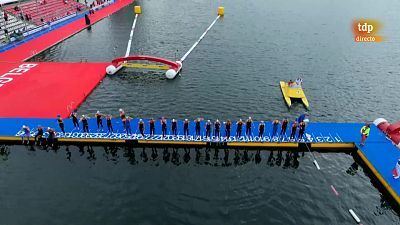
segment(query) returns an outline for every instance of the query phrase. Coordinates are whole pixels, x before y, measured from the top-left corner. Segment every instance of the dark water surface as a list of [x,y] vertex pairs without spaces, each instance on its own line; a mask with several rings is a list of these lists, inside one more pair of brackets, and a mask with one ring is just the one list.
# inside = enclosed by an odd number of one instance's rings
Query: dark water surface
[[[230,150],[227,157],[222,149],[217,150],[172,148],[143,149],[88,147],[63,147],[56,151],[52,150],[32,149],[14,146],[8,149],[10,155],[2,154],[0,159],[1,199],[0,213],[3,224],[253,224],[355,224],[347,210],[352,207],[363,220],[363,224],[399,224],[398,218],[379,191],[371,185],[370,180],[360,168],[352,175],[346,172],[354,162],[353,157],[344,153],[330,154],[314,153],[323,170],[318,172],[312,163],[312,156],[308,153],[296,153],[288,151],[271,151],[261,152],[259,159],[254,151],[247,152]],[[340,194],[337,198],[330,188],[333,184]]]
[[[142,6],[143,13],[139,18],[130,54],[148,54],[172,59],[179,58],[188,50],[215,17],[217,5],[225,6],[226,13],[184,63],[183,75],[170,82],[159,72],[147,73],[129,70],[107,77],[79,108],[80,113],[91,114],[98,110],[116,115],[118,108],[124,108],[130,116],[192,118],[200,116],[207,118],[234,119],[247,116],[266,120],[286,116],[293,118],[305,109],[299,104],[289,111],[285,105],[279,87],[279,80],[293,79],[302,73],[306,93],[311,106],[310,112],[312,121],[363,121],[383,117],[392,121],[399,119],[396,101],[398,94],[400,51],[399,1],[356,1],[304,0],[299,2],[263,0],[247,1],[211,1],[147,0],[134,3]],[[299,167],[268,164],[269,151],[262,153],[262,160],[258,165],[254,161],[234,166],[233,151],[229,154],[231,166],[223,166],[223,159],[211,159],[206,163],[204,148],[198,164],[195,159],[195,150],[191,148],[191,160],[186,164],[183,159],[184,149],[179,149],[180,163],[164,162],[162,158],[163,149],[158,149],[158,160],[143,162],[140,155],[141,149],[135,149],[135,160],[129,160],[127,150],[120,149],[115,156],[104,153],[104,149],[95,149],[96,160],[89,158],[87,151],[82,157],[76,147],[71,147],[71,161],[66,159],[65,147],[57,152],[29,151],[21,147],[11,147],[8,159],[0,163],[0,215],[5,224],[138,224],[355,224],[348,212],[349,207],[355,209],[364,224],[400,224],[398,216],[389,205],[386,198],[374,187],[361,169],[352,177],[345,172],[354,161],[353,157],[343,154],[316,154],[323,172],[316,171],[309,154],[299,158]],[[94,25],[90,31],[85,30],[32,59],[43,61],[110,61],[116,57],[124,55],[134,14],[130,6]],[[387,38],[383,43],[354,43],[351,31],[352,19],[371,18],[381,20],[383,27],[381,34]],[[330,190],[332,183],[340,193],[339,199]],[[149,159],[152,149],[146,149]],[[218,154],[223,158],[223,149]]]
[[[123,108],[133,116],[152,117],[163,115],[182,118],[201,116],[214,119],[218,117],[235,118],[251,115],[258,120],[286,116],[292,117],[305,110],[302,105],[297,105],[289,112],[283,100],[279,87],[279,80],[295,79],[301,73],[305,81],[305,90],[311,106],[312,121],[363,121],[383,117],[393,121],[399,119],[397,107],[393,100],[398,94],[400,55],[400,26],[398,26],[400,2],[392,0],[380,3],[373,1],[352,1],[306,0],[301,2],[256,0],[251,2],[233,1],[210,1],[149,0],[136,2],[143,8],[133,40],[131,54],[149,54],[171,59],[180,58],[187,51],[216,16],[217,5],[225,5],[226,17],[219,21],[185,62],[182,77],[168,82],[163,76],[130,71],[117,75],[107,77],[80,108],[81,113],[95,112],[99,110],[115,114],[119,108]],[[94,25],[91,31],[84,31],[47,51],[34,59],[50,61],[110,61],[115,57],[124,55],[134,15],[130,6]],[[378,18],[384,26],[380,34],[387,38],[384,43],[354,43],[350,26],[353,19],[362,18]]]

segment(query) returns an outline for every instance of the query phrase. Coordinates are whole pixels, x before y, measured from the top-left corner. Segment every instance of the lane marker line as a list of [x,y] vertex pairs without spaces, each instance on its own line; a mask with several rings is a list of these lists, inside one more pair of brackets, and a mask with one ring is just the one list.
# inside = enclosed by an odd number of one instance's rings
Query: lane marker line
[[334,192],[336,196],[339,196],[339,194],[333,185],[331,185],[331,188],[333,192]]

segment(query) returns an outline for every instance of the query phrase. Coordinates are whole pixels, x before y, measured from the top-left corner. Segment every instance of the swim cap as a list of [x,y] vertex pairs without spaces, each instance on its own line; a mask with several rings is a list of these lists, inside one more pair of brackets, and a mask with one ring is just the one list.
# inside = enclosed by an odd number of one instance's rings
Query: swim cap
[[24,126],[23,124],[22,128],[26,128],[25,124]]
[[122,112],[123,111],[121,107],[119,110],[119,112]]

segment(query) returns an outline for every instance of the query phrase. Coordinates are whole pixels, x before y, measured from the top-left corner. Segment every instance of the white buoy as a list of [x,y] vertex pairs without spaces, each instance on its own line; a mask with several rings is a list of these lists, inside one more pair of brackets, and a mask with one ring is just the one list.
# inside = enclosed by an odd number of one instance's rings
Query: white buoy
[[110,75],[116,74],[115,73],[117,70],[115,66],[113,65],[109,65],[106,69],[106,73]]
[[386,119],[382,118],[377,118],[377,119],[373,121],[373,123],[376,127],[377,126],[382,123],[387,123],[388,121]]
[[352,216],[357,223],[360,223],[361,222],[359,218],[352,209],[349,209],[349,211]]
[[171,69],[167,70],[165,74],[168,79],[174,79],[177,74],[177,73],[174,69]]

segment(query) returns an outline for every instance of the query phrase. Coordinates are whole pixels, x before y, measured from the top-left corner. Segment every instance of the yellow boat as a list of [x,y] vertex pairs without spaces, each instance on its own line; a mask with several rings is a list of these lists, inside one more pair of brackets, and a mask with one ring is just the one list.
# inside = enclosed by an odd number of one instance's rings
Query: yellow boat
[[292,99],[295,100],[301,100],[303,104],[304,104],[306,108],[309,108],[309,104],[307,99],[301,86],[297,86],[289,87],[287,82],[283,81],[280,81],[280,85],[284,99],[288,106],[291,107],[292,103]]

